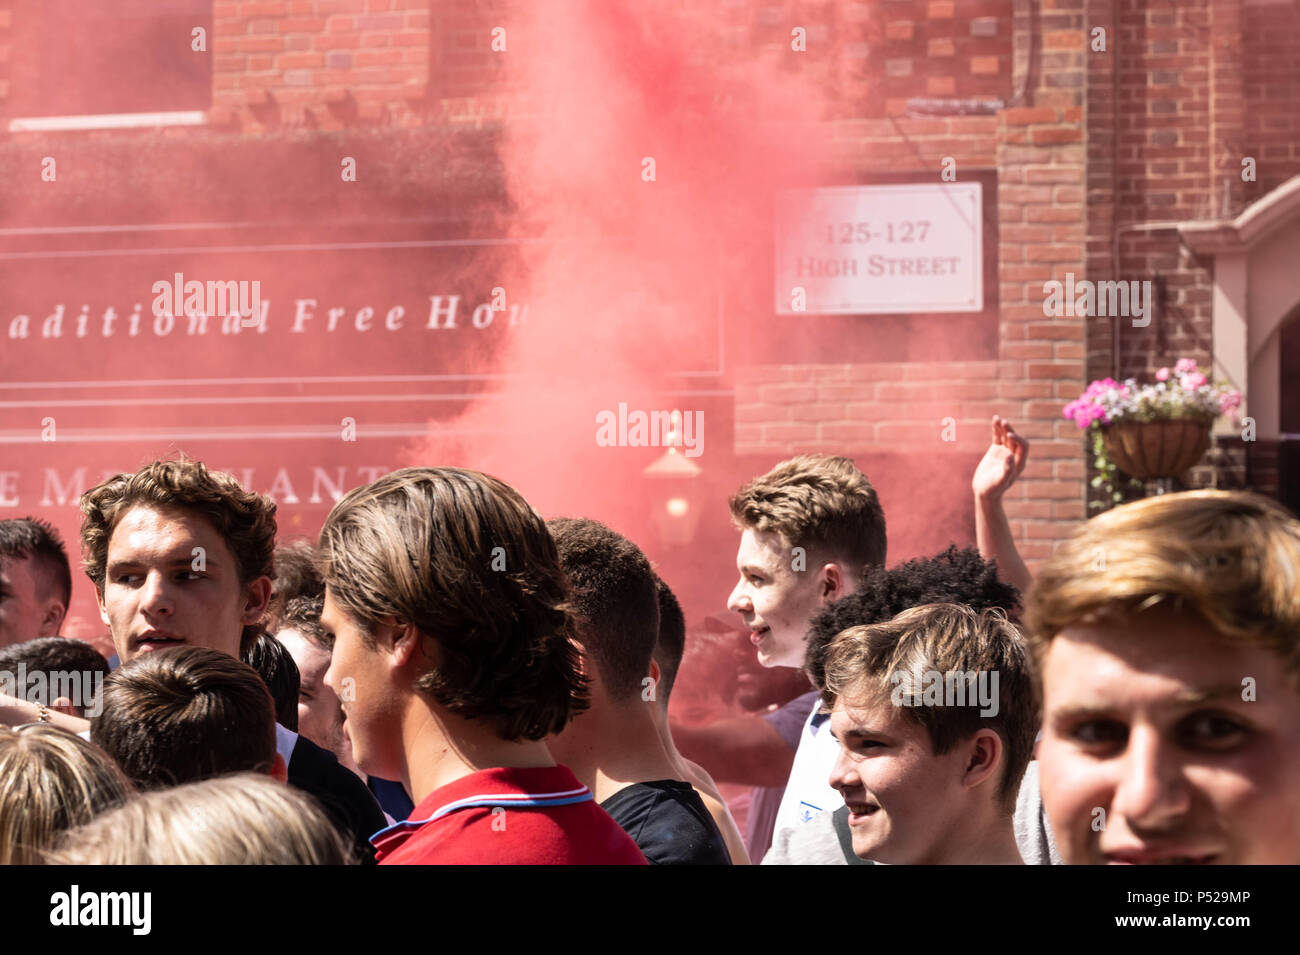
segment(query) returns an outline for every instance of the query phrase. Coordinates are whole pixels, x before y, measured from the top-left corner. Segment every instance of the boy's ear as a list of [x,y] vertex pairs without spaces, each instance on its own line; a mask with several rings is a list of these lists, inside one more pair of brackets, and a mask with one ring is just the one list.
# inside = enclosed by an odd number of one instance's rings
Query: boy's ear
[[967,763],[962,783],[969,788],[978,786],[997,774],[1001,766],[1004,754],[1004,750],[1001,738],[996,732],[990,729],[982,729],[977,731],[967,744]]
[[251,582],[248,587],[245,607],[240,621],[247,626],[257,624],[261,622],[269,606],[272,590],[272,582],[270,577],[262,576]]
[[277,751],[275,754],[272,766],[269,775],[273,778],[282,783],[287,785],[288,779],[288,772],[287,765],[282,755]]
[[426,644],[420,632],[414,625],[394,621],[389,624],[383,624],[376,628],[375,638],[381,647],[388,649],[396,665],[405,666],[412,661],[423,646],[430,650],[434,650],[434,641],[430,640]]
[[103,591],[100,587],[94,587],[96,600],[102,622],[107,626],[111,626],[110,620],[107,611]]
[[660,682],[661,676],[661,669],[656,660],[652,656],[648,673],[649,676],[656,685]]
[[824,565],[822,571],[821,595],[828,602],[833,601],[845,595],[846,579],[842,567],[837,563],[832,562]]
[[46,605],[42,617],[39,631],[41,636],[58,636],[64,619],[66,615],[67,609],[59,599],[51,599]]

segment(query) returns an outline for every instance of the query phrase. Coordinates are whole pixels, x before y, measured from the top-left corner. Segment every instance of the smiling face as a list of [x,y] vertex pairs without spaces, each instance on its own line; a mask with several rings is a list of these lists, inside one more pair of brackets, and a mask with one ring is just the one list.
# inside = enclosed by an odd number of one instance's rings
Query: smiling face
[[123,664],[143,652],[183,645],[211,648],[239,658],[242,627],[256,623],[264,613],[270,592],[270,579],[263,576],[245,585],[239,582],[236,561],[219,532],[205,518],[184,509],[138,505],[127,512],[116,525],[108,542],[104,591],[97,594],[102,619],[110,628],[116,650]]
[[784,543],[778,534],[746,528],[743,532],[737,556],[739,580],[728,601],[728,609],[740,614],[748,630],[760,664],[765,667],[803,667],[810,618],[827,600],[825,570],[808,559],[806,569],[796,570],[793,549]]
[[1050,641],[1042,662],[1045,722],[1038,750],[1043,798],[1062,857],[1070,864],[1141,863],[1297,864],[1300,860],[1300,724],[1300,694],[1283,678],[1281,658],[1263,647],[1230,643],[1197,618],[1161,611],[1101,624],[1070,627]]
[[829,781],[850,808],[849,823],[854,853],[862,858],[889,864],[938,864],[954,839],[962,838],[960,823],[967,804],[961,782],[965,771],[967,748],[959,745],[943,755],[935,754],[927,731],[885,699],[873,703],[860,699],[848,704],[841,694],[832,712],[831,732],[842,745]]

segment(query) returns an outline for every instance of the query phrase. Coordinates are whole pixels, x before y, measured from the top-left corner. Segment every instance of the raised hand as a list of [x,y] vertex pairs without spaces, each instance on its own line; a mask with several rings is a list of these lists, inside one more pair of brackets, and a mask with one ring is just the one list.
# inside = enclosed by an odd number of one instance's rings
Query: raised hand
[[972,479],[972,488],[978,499],[999,499],[1022,473],[1027,462],[1029,445],[1027,440],[1015,432],[1011,425],[999,416],[993,416],[992,421],[992,434],[990,446],[979,463]]

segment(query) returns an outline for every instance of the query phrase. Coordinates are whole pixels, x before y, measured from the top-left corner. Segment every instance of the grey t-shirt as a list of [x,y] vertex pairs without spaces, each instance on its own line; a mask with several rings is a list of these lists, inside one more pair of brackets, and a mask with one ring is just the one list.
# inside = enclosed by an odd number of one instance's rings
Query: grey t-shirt
[[1029,865],[1061,865],[1062,861],[1054,841],[1042,801],[1039,774],[1039,765],[1035,759],[1028,763],[1019,791],[1013,818],[1013,824],[1017,845],[1024,862]]
[[[822,812],[808,821],[797,826],[784,828],[775,834],[771,848],[762,860],[761,865],[824,865],[875,864],[852,855],[851,843],[846,844],[847,828],[847,806],[837,810]],[[843,832],[837,823],[837,817],[842,820]]]

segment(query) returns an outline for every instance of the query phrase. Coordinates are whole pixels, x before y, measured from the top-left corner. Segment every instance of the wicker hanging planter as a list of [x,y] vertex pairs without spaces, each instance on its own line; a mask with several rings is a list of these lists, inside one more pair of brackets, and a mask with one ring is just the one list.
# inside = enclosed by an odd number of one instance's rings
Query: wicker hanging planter
[[1197,463],[1210,445],[1211,420],[1185,418],[1181,419],[1142,422],[1132,421],[1115,423],[1102,429],[1102,439],[1108,456],[1119,469],[1137,479],[1146,480],[1178,477]]

